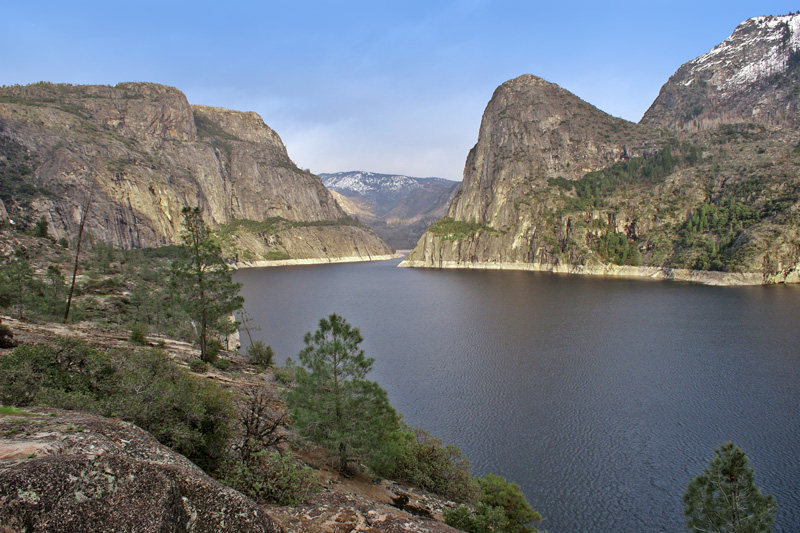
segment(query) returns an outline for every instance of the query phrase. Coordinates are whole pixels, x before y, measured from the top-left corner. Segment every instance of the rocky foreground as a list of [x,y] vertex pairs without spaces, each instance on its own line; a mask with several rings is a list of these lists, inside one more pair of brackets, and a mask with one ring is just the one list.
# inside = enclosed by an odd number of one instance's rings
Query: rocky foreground
[[[313,467],[321,491],[297,507],[262,505],[213,479],[186,458],[161,445],[150,434],[128,422],[77,412],[40,407],[0,416],[0,532],[43,531],[67,532],[144,531],[174,532],[191,531],[226,531],[339,533],[343,531],[444,533],[456,531],[441,522],[443,508],[456,505],[413,488],[386,480],[376,484],[365,476],[343,478],[328,468],[312,449],[306,459]],[[127,336],[121,333],[100,330],[90,325],[33,324],[2,316],[2,323],[12,329],[17,344],[48,342],[59,336],[70,335],[107,350],[127,346]],[[276,387],[271,373],[254,373],[243,357],[228,352],[230,371],[211,369],[202,376],[232,390],[257,384]],[[197,350],[187,343],[152,336],[149,343],[160,346],[182,367],[197,356]],[[10,349],[0,349],[1,358]]]
[[4,415],[0,420],[0,522],[13,531],[106,531],[110,530],[175,532],[186,531],[236,531],[273,532],[284,531],[254,501],[212,479],[188,460],[160,444],[148,433],[129,423],[75,412],[38,408],[20,415]]

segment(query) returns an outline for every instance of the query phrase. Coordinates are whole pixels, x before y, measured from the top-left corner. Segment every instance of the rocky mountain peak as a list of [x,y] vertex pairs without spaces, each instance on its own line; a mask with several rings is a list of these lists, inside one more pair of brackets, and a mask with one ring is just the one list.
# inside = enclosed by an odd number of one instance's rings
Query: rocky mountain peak
[[467,158],[463,184],[450,209],[449,216],[459,220],[474,220],[503,227],[516,221],[513,196],[526,194],[546,184],[549,178],[578,179],[587,172],[605,167],[630,156],[641,137],[640,126],[607,114],[557,85],[535,76],[527,74],[503,83],[495,92],[484,113],[477,143]]
[[766,16],[751,18],[740,24],[726,40],[707,53],[681,66],[662,88],[658,97],[642,118],[642,122],[685,128],[707,129],[721,122],[738,122],[742,121],[778,124],[797,121],[800,91],[800,13],[781,16]]

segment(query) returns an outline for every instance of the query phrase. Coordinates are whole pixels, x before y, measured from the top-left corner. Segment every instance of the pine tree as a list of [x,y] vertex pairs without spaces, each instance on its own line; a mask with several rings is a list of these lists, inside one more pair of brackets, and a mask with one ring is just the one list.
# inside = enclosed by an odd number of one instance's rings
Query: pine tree
[[349,463],[353,458],[368,458],[390,434],[397,429],[399,418],[389,402],[386,391],[376,383],[365,379],[375,359],[366,357],[358,345],[363,339],[358,329],[352,327],[339,315],[333,314],[320,320],[318,329],[313,335],[309,332],[304,337],[305,347],[299,354],[300,366],[295,367],[296,386],[288,393],[287,402],[293,422],[302,436],[326,448],[338,457],[338,468],[342,474],[350,473]]
[[184,229],[180,258],[172,263],[172,282],[176,299],[189,318],[193,321],[201,351],[201,359],[205,362],[212,362],[216,355],[212,342],[214,334],[227,335],[235,331],[236,323],[230,320],[231,314],[242,307],[244,300],[239,294],[241,284],[232,282],[232,271],[222,258],[221,251],[201,217],[199,208],[184,207],[182,211]]
[[748,459],[743,450],[729,441],[715,450],[715,456],[701,475],[694,478],[689,484],[683,498],[688,529],[692,531],[714,532],[751,533],[770,531],[776,509],[774,496],[762,494],[759,488],[755,486],[753,478],[754,471],[748,464]]
[[14,308],[18,318],[22,320],[24,311],[29,305],[32,299],[32,288],[34,284],[34,271],[27,259],[22,252],[18,250],[15,253],[13,258],[9,258],[8,262],[4,265],[0,274],[0,301]]

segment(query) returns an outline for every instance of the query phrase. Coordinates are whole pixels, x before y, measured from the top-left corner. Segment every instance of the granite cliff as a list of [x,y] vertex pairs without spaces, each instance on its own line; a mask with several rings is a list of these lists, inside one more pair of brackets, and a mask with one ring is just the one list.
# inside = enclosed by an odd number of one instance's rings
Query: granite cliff
[[[800,134],[795,126],[800,88],[794,69],[800,14],[786,17],[762,17],[744,22],[725,43],[677,71],[639,125],[609,116],[556,85],[528,74],[504,83],[495,92],[484,113],[477,144],[468,154],[462,186],[449,208],[448,216],[430,227],[401,266],[448,268],[504,268],[592,274],[661,277],[718,284],[800,282],[800,176]],[[700,71],[705,82],[693,90]]]
[[[18,224],[29,224],[43,215],[53,236],[72,239],[77,233],[83,206],[92,194],[87,227],[94,237],[126,248],[156,246],[178,242],[181,225],[180,209],[185,205],[200,206],[207,224],[215,228],[240,221],[261,222],[269,220],[273,233],[247,235],[247,247],[240,242],[246,228],[240,225],[229,241],[229,253],[255,259],[299,254],[293,257],[369,257],[389,254],[391,250],[372,231],[350,220],[316,176],[295,167],[279,137],[257,114],[204,106],[190,106],[184,94],[174,88],[148,83],[122,83],[112,87],[40,83],[0,88],[0,175],[4,213]],[[310,234],[323,245],[311,249],[303,243]]]

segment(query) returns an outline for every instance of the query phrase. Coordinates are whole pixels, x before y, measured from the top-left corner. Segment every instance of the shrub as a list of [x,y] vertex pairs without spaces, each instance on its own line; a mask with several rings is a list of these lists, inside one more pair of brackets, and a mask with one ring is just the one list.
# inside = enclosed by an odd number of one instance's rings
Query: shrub
[[480,499],[473,511],[463,505],[453,510],[444,510],[445,522],[451,526],[472,533],[481,533],[487,531],[493,531],[507,533],[523,533],[537,531],[531,524],[542,519],[541,515],[532,509],[526,500],[518,484],[509,482],[500,476],[489,474],[482,478],[477,479],[480,490]]
[[272,367],[274,360],[274,353],[273,349],[262,341],[258,340],[250,344],[247,349],[247,354],[251,363],[265,368]]
[[0,348],[12,348],[16,346],[16,343],[13,339],[13,333],[11,329],[6,325],[0,323]]
[[58,403],[67,404],[77,403],[83,405],[90,404],[91,410],[98,410],[100,402],[108,398],[114,389],[113,369],[107,356],[84,342],[63,338],[58,340],[54,346],[46,345],[31,345],[18,347],[10,354],[0,360],[0,404],[22,406],[41,404],[49,404],[55,407],[62,407]]
[[131,343],[142,346],[146,345],[147,340],[146,337],[149,332],[149,326],[146,324],[140,323],[136,323],[131,326],[131,330],[129,339]]
[[225,358],[217,358],[212,364],[216,369],[221,370],[227,370],[230,366],[230,360]]
[[272,372],[278,382],[284,385],[291,384],[294,380],[294,373],[292,369],[288,367],[273,367]]
[[0,404],[22,406],[37,404],[91,412],[105,416],[115,414],[124,420],[134,423],[154,435],[161,443],[171,447],[203,468],[213,467],[224,458],[233,433],[232,420],[235,415],[230,394],[213,383],[191,376],[175,365],[163,351],[154,349],[122,350],[108,355],[83,342],[70,339],[60,339],[53,345],[21,346],[0,360]]
[[48,224],[46,219],[43,216],[35,222],[34,233],[33,231],[35,237],[44,238],[48,237]]
[[200,359],[194,359],[189,361],[189,367],[192,372],[199,373],[204,373],[208,370],[208,365]]
[[230,394],[212,382],[192,376],[175,365],[163,351],[155,349],[142,349],[119,353],[116,361],[121,379],[118,392],[109,406],[108,411],[118,413],[122,419],[133,422],[152,434],[162,443],[172,448],[205,469],[213,467],[223,460],[227,452],[229,441],[233,435],[232,421],[235,415]]
[[300,464],[295,458],[264,450],[253,455],[249,462],[228,462],[225,467],[225,474],[222,481],[229,486],[251,497],[261,503],[274,503],[280,505],[291,506],[300,504],[318,489],[312,471],[308,466]]
[[206,361],[212,364],[216,361],[219,355],[223,348],[222,344],[217,338],[207,339],[206,346]]
[[397,441],[394,464],[388,472],[377,472],[393,479],[414,485],[426,490],[460,502],[474,502],[478,496],[478,487],[470,472],[470,464],[459,448],[453,445],[444,445],[441,440],[420,429],[404,426],[400,431]]
[[285,411],[276,406],[278,399],[272,390],[266,387],[253,386],[244,389],[236,399],[235,404],[241,429],[231,448],[243,462],[248,462],[254,454],[268,448],[274,448],[287,440],[288,436],[286,429],[288,425],[288,417]]

